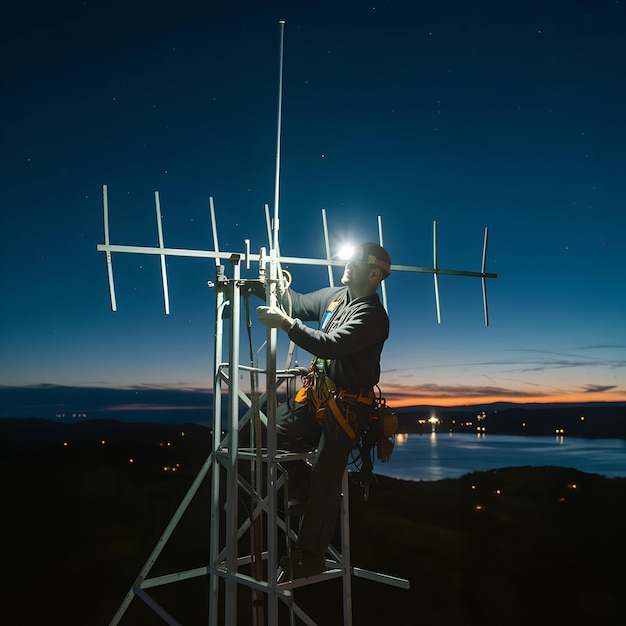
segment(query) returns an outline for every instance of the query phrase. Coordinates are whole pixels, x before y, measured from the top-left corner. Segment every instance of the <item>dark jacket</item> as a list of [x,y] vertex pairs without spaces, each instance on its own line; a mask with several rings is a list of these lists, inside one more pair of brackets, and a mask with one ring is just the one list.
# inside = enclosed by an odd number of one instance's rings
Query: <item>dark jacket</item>
[[[389,319],[377,293],[350,301],[347,287],[330,287],[302,295],[289,289],[291,301],[291,315],[296,319],[288,332],[289,338],[297,345],[319,358],[330,361],[325,370],[337,387],[352,393],[370,389],[378,383],[380,375],[380,357],[384,343],[389,333]],[[304,324],[302,320],[319,322],[319,329],[314,329]]]

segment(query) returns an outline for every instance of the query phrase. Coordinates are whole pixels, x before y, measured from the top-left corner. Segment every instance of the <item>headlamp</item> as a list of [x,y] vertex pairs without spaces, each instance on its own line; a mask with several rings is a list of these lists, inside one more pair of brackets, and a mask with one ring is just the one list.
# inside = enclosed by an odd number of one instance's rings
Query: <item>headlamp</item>
[[382,268],[388,276],[391,272],[391,260],[386,250],[382,247],[372,242],[366,242],[356,246],[348,245],[342,247],[338,254],[339,258],[347,261],[350,260],[358,261],[372,265],[376,265]]

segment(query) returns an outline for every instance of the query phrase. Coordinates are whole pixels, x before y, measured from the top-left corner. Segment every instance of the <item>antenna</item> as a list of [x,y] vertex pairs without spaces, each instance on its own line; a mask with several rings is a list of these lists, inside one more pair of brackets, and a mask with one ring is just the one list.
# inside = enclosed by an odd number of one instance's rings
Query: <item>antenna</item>
[[280,46],[279,69],[278,106],[277,135],[276,160],[275,180],[274,201],[273,249],[279,250],[279,241],[278,237],[279,229],[279,206],[280,184],[281,143],[282,127],[282,109],[283,87],[283,70],[284,48],[284,40],[285,20],[279,20],[280,30]]
[[[165,247],[163,243],[160,210],[160,200],[158,200],[157,217],[159,236],[159,247],[110,244],[109,238],[109,219],[108,188],[105,183],[102,187],[104,227],[104,243],[96,246],[97,251],[105,253],[111,305],[112,311],[117,312],[117,298],[115,289],[112,257],[113,253],[157,255],[161,258],[162,280],[165,309],[169,314],[168,284],[165,261],[168,256],[207,258],[215,259],[216,266],[220,267],[221,260],[228,257],[231,253],[221,252],[219,247],[213,197],[209,198],[214,250],[173,248]],[[440,325],[442,320],[439,292],[439,276],[450,275],[481,278],[485,326],[489,326],[489,317],[487,293],[487,279],[496,279],[499,274],[486,271],[488,234],[488,228],[484,229],[483,247],[480,271],[445,269],[438,266],[438,247],[437,222],[433,221],[433,267],[392,264],[391,268],[393,272],[400,272],[433,274],[434,278],[437,320]],[[326,210],[322,208],[322,223],[326,253],[326,258],[317,258],[297,257],[280,255],[276,257],[277,262],[292,265],[324,266],[328,268],[329,282],[333,286],[332,267],[342,267],[345,263],[331,255]],[[249,246],[244,239],[245,250],[238,254],[248,262],[259,262],[261,271],[265,270],[267,259],[265,248],[261,248],[259,253],[249,253]],[[383,245],[382,216],[377,216],[380,245]],[[268,239],[274,239],[268,220]],[[269,215],[269,205],[264,204],[266,219]],[[386,288],[384,280],[381,287],[386,301]],[[159,198],[159,194],[155,191],[155,198]]]
[[[114,312],[117,311],[117,307],[113,276],[111,252],[107,250],[105,254],[107,268],[108,280],[111,304],[111,307]],[[108,199],[107,186],[103,184],[103,199],[104,221],[104,241],[106,246],[110,244],[109,237]]]
[[[386,281],[382,281],[381,286],[382,297],[383,301],[383,305],[386,311],[388,311],[388,306],[386,286]],[[379,245],[384,248],[384,242],[382,226],[382,216],[378,216],[378,227]]]
[[437,316],[438,323],[441,324],[441,310],[440,306],[439,283],[438,251],[437,244],[437,224],[435,221],[433,224],[433,265],[434,271],[433,275],[434,279],[435,296]]
[[[268,626],[279,626],[279,605],[288,611],[291,625],[297,620],[315,626],[314,622],[295,601],[296,588],[324,580],[339,579],[342,585],[344,625],[352,624],[351,581],[354,576],[405,589],[409,588],[409,580],[356,567],[350,563],[349,488],[348,471],[343,472],[341,513],[341,546],[329,546],[325,571],[317,576],[286,582],[279,580],[277,556],[279,540],[288,545],[297,540],[297,531],[291,527],[289,514],[279,512],[278,493],[285,495],[282,510],[288,511],[289,464],[307,458],[311,454],[279,451],[276,444],[276,421],[277,391],[284,386],[288,387],[302,371],[288,364],[282,371],[276,368],[277,329],[267,329],[265,343],[265,367],[240,363],[241,305],[244,285],[264,286],[267,303],[275,303],[284,280],[280,263],[327,267],[329,284],[333,286],[333,267],[345,264],[332,255],[326,209],[321,209],[325,254],[323,258],[288,257],[280,253],[279,238],[280,145],[281,139],[283,51],[285,22],[281,20],[278,125],[273,224],[268,204],[264,205],[269,252],[263,246],[258,253],[251,252],[250,239],[245,239],[243,252],[224,253],[219,247],[214,197],[209,197],[213,249],[167,248],[164,244],[160,194],[155,192],[158,247],[115,245],[110,243],[108,189],[103,185],[104,242],[96,246],[105,256],[112,311],[117,311],[112,254],[156,255],[160,259],[165,315],[170,313],[167,256],[215,259],[215,279],[215,312],[213,384],[212,450],[110,623],[117,625],[136,596],[170,625],[180,623],[147,593],[151,588],[204,576],[209,577],[209,625],[217,626],[221,608],[227,624],[237,624],[238,588],[248,588],[254,595],[253,624],[265,625],[263,596],[266,600]],[[210,471],[211,475],[211,500],[209,562],[206,566],[149,578],[152,568]],[[433,268],[393,264],[393,272],[430,273],[434,278],[437,319],[440,324],[439,276],[447,274],[481,278],[485,318],[488,325],[486,281],[498,275],[486,272],[487,228],[485,232],[480,271],[441,269],[438,263],[437,223],[433,222]],[[244,261],[248,270],[253,262],[259,266],[256,279],[242,279],[241,266]],[[245,371],[251,374],[251,394],[246,394],[240,388],[239,381]],[[239,554],[240,538],[250,535],[250,554]],[[238,504],[242,493],[251,501],[250,509],[245,511]],[[378,215],[377,226],[380,245],[384,243],[382,217]],[[230,303],[227,343],[224,328],[224,313]],[[267,444],[264,448],[259,435],[262,423],[266,428]],[[257,393],[256,377],[265,378],[265,390]],[[242,475],[239,468],[250,464],[251,480]],[[383,302],[387,309],[387,292],[384,280],[382,284]],[[244,447],[248,433],[253,446]]]
[[328,228],[326,214],[326,210],[322,207],[322,221],[323,225],[324,239],[326,251],[326,257],[328,264],[329,286],[334,287],[334,278],[332,269],[331,258],[331,253],[329,239]]
[[[170,311],[169,300],[169,292],[166,267],[166,259],[164,254],[160,254],[160,258],[163,292],[164,296],[165,314],[169,315]],[[157,222],[159,248],[164,249],[161,211],[159,192],[155,191],[154,195],[155,199]]]

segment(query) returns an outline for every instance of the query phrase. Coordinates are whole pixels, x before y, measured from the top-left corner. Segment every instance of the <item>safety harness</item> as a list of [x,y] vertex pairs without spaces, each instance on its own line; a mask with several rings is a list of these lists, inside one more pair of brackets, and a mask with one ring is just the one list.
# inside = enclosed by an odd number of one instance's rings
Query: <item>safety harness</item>
[[350,438],[354,441],[358,439],[357,435],[348,420],[343,413],[338,404],[337,400],[346,400],[356,403],[370,406],[374,404],[374,390],[361,390],[357,393],[350,393],[342,389],[337,388],[334,382],[324,372],[325,361],[321,359],[314,358],[310,367],[302,376],[302,387],[297,393],[295,398],[296,402],[308,402],[311,409],[318,421],[323,421],[326,409],[329,408],[338,423]]
[[[325,362],[321,359],[314,358],[310,367],[302,373],[302,386],[296,394],[295,401],[301,403],[308,402],[311,411],[320,422],[324,419],[326,408],[330,409],[336,420],[353,442],[354,449],[351,463],[357,471],[353,475],[353,480],[363,487],[365,501],[369,498],[370,483],[373,477],[373,468],[374,456],[382,462],[388,462],[393,452],[398,421],[397,415],[387,404],[378,387],[378,395],[373,389],[356,393],[349,393],[336,387],[332,380],[325,375],[324,368]],[[369,407],[369,423],[364,432],[357,435],[338,404],[339,399],[363,404]]]

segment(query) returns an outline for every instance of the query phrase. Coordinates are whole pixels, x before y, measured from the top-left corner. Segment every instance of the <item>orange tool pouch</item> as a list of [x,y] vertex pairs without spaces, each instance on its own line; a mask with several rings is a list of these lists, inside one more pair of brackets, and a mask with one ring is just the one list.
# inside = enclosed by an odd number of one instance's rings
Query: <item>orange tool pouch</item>
[[304,383],[295,396],[296,402],[308,402],[311,410],[320,422],[324,419],[325,411],[329,408],[340,426],[352,440],[357,440],[357,435],[337,403],[338,399],[345,401],[370,405],[374,404],[374,397],[373,390],[361,391],[357,394],[351,394],[336,388],[332,380],[326,377],[322,369],[315,362],[302,377]]

